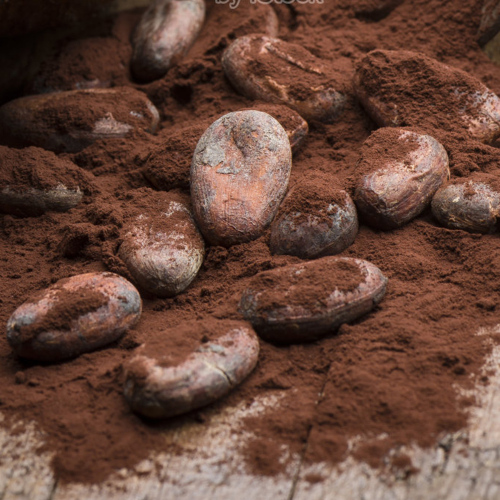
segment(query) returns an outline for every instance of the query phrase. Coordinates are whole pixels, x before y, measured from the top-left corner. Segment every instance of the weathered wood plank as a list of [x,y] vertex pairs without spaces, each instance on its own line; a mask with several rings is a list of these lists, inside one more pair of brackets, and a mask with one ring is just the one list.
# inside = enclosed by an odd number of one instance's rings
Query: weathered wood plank
[[[245,467],[241,452],[244,442],[252,436],[241,427],[244,416],[265,413],[267,407],[279,405],[279,396],[264,396],[248,407],[214,409],[207,411],[207,422],[200,423],[189,420],[165,433],[166,442],[174,442],[181,451],[174,455],[159,454],[141,462],[132,470],[122,469],[101,485],[57,485],[49,467],[50,455],[46,453],[40,456],[35,452],[43,438],[31,423],[23,433],[10,433],[0,429],[0,443],[2,450],[0,465],[0,500],[36,499],[41,500],[112,500],[116,499],[181,500],[225,500],[234,499],[259,500],[271,498],[275,500],[349,500],[353,499],[374,500],[442,500],[491,500],[500,498],[500,347],[494,349],[485,369],[493,370],[488,387],[477,387],[474,393],[480,406],[472,410],[469,429],[443,438],[434,449],[425,450],[415,447],[404,449],[420,472],[406,479],[389,471],[380,472],[350,458],[336,468],[327,464],[301,465],[301,457],[294,457],[286,473],[276,477],[253,476]],[[306,480],[313,475],[322,477],[323,481],[311,483]]]

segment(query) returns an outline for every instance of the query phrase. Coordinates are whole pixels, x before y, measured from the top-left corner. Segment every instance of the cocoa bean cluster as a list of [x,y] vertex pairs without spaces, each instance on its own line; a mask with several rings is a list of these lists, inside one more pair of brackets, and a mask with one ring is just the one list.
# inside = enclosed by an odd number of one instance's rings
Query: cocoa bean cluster
[[[34,295],[14,311],[7,324],[7,340],[19,357],[46,362],[65,360],[113,343],[140,320],[142,294],[171,298],[187,289],[201,270],[207,246],[230,247],[265,236],[273,254],[297,256],[304,262],[258,273],[250,279],[239,301],[239,320],[212,320],[208,338],[203,320],[182,325],[186,332],[200,333],[198,346],[184,359],[170,365],[164,348],[146,343],[138,348],[124,365],[126,399],[134,412],[153,418],[170,417],[204,406],[227,394],[250,374],[258,360],[259,340],[282,344],[316,341],[335,332],[341,324],[360,319],[382,301],[388,281],[381,270],[366,260],[338,256],[354,242],[360,222],[382,231],[397,230],[430,208],[437,221],[448,228],[485,233],[496,232],[500,201],[500,192],[483,179],[451,179],[447,149],[434,137],[444,131],[458,131],[479,142],[494,145],[500,134],[500,99],[474,77],[421,54],[402,51],[374,50],[365,56],[352,76],[354,95],[333,70],[305,48],[262,33],[238,37],[225,50],[218,64],[237,93],[262,103],[222,115],[197,136],[192,157],[179,149],[180,160],[190,165],[189,178],[175,180],[165,173],[161,154],[149,158],[143,174],[158,190],[148,211],[131,197],[131,216],[121,225],[120,244],[113,257],[122,264],[126,278],[109,272],[73,275]],[[68,212],[96,191],[83,170],[57,154],[79,152],[99,140],[128,140],[136,134],[155,134],[159,124],[159,112],[142,91],[130,87],[63,90],[18,98],[0,107],[0,159],[19,166],[0,176],[0,211],[25,218],[53,211]],[[308,128],[342,119],[343,108],[355,97],[378,127],[362,146],[352,185],[326,184],[320,193],[308,180],[289,187],[293,152],[307,148]],[[185,56],[203,28],[206,7],[202,0],[155,0],[144,14],[133,36],[132,75],[141,82],[160,79]],[[169,187],[190,186],[190,198],[184,201],[167,192]],[[38,150],[46,169],[37,173],[29,158]]]

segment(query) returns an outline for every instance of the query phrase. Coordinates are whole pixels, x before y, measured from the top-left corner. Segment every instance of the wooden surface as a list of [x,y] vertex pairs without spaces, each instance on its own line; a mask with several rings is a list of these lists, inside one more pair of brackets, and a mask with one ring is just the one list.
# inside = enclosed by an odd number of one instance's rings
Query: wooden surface
[[[242,418],[249,414],[265,413],[268,407],[279,405],[280,396],[263,397],[248,407],[227,408],[210,412],[207,422],[179,424],[165,435],[165,439],[182,447],[184,453],[173,456],[159,454],[140,463],[132,470],[120,470],[104,484],[91,486],[78,484],[58,485],[49,468],[50,454],[37,455],[36,450],[40,443],[40,435],[31,423],[23,433],[10,433],[0,429],[1,456],[0,461],[0,499],[75,500],[119,499],[132,500],[210,500],[244,499],[249,500],[393,500],[451,500],[500,499],[500,347],[494,349],[485,369],[492,371],[489,386],[477,388],[474,392],[478,406],[472,409],[469,428],[456,434],[446,436],[432,449],[409,448],[405,450],[420,472],[406,479],[388,472],[375,471],[365,464],[350,459],[336,467],[322,463],[306,466],[301,463],[301,456],[292,457],[286,473],[276,477],[256,477],[246,470],[239,450],[250,434],[233,433],[241,424]],[[489,335],[487,329],[478,334]],[[311,483],[307,479],[312,477],[316,480]],[[283,457],[288,451],[283,449]]]

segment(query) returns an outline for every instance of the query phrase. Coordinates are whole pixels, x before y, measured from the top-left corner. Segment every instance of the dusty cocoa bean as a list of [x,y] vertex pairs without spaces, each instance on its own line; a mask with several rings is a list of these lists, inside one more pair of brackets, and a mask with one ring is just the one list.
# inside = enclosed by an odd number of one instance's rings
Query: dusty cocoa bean
[[140,21],[133,36],[133,45],[134,49],[131,64],[131,68],[135,78],[141,81],[149,81],[161,78],[170,68],[183,58],[198,36],[205,18],[205,0],[153,0]]
[[139,320],[141,310],[141,300],[139,294],[132,284],[120,276],[110,273],[88,273],[61,280],[49,288],[33,296],[18,308],[7,321],[7,340],[17,355],[29,359],[52,362],[74,357],[99,348],[116,340]]
[[313,341],[335,331],[342,323],[352,321],[368,312],[381,301],[385,293],[387,280],[378,268],[369,262],[358,259],[335,257],[325,257],[310,262],[278,268],[260,273],[252,278],[240,301],[240,311],[262,338],[274,343],[287,344]]
[[436,131],[464,132],[474,139],[487,143],[493,143],[500,134],[500,99],[480,81],[467,73],[439,62],[422,54],[404,51],[375,50],[371,52],[362,60],[357,69],[354,80],[354,91],[367,112],[379,126],[413,126],[422,128],[429,132]]
[[292,149],[292,153],[295,154],[301,147],[307,135],[309,128],[307,122],[295,111],[286,106],[267,103],[259,103],[250,108],[255,110],[264,112],[270,115],[280,123],[286,132]]
[[92,175],[81,169],[68,160],[57,157],[54,153],[33,147],[20,150],[0,146],[0,212],[21,216],[37,216],[49,211],[66,211],[77,205],[83,197],[83,190],[89,189],[93,184]]
[[470,180],[460,180],[446,185],[437,191],[431,203],[432,211],[437,220],[446,227],[480,233],[492,233],[498,231],[498,220],[500,212],[500,193],[491,188],[487,183]]
[[36,146],[57,152],[78,152],[99,139],[122,138],[127,136],[135,130],[145,130],[154,134],[159,120],[158,111],[143,93],[130,88],[114,88],[112,89],[97,89],[79,90],[23,97],[9,102],[0,108],[0,135],[2,142],[13,147]]
[[[259,350],[259,342],[254,332],[248,323],[224,320],[217,320],[214,325],[216,327],[210,339],[205,335],[201,338],[196,349],[184,359],[172,362],[168,346],[168,330],[165,334],[165,341],[160,345],[144,345],[138,348],[130,360],[124,364],[125,380],[124,394],[133,411],[150,418],[161,418],[175,416],[209,404],[223,397],[244,380],[254,368],[257,362]],[[176,335],[179,329],[185,329],[187,334],[196,331],[204,332],[205,327],[204,322],[197,322],[176,327]]]
[[328,184],[324,184],[324,189],[321,193],[317,193],[317,184],[303,181],[291,189],[280,207],[278,214],[271,226],[270,248],[273,253],[294,255],[304,259],[311,259],[323,256],[338,254],[352,244],[358,231],[358,221],[356,208],[348,193]]
[[399,227],[407,223],[422,212],[429,204],[438,188],[449,178],[448,157],[444,147],[432,137],[397,128],[386,128],[375,131],[365,143],[362,149],[358,170],[361,174],[356,186],[354,201],[363,220],[371,226],[386,230]]
[[483,3],[481,11],[481,19],[477,35],[478,42],[480,45],[484,45],[493,38],[500,30],[500,4],[499,0],[483,0]]
[[124,240],[120,247],[118,255],[125,263],[130,273],[139,286],[149,292],[162,297],[171,297],[185,290],[195,278],[203,262],[204,254],[204,241],[195,225],[188,207],[165,196],[158,208],[162,207],[155,218],[143,213],[137,217],[135,221],[124,228],[125,234]]
[[251,110],[229,113],[214,122],[200,138],[194,154],[191,169],[191,192],[195,218],[202,233],[210,244],[228,246],[258,238],[272,221],[286,192],[291,168],[291,149],[285,130],[276,120],[266,113]]
[[250,98],[286,105],[300,113],[307,120],[317,120],[325,122],[332,122],[340,115],[344,107],[345,98],[338,90],[333,71],[326,67],[321,61],[300,45],[289,43],[278,39],[255,34],[238,38],[223,53],[222,64],[225,74],[235,88],[242,94]]

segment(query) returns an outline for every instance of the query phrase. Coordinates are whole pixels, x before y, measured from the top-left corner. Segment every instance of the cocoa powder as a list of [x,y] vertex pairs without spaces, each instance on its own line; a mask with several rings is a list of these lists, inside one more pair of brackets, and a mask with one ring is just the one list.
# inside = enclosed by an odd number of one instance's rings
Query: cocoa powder
[[[281,472],[286,465],[280,459],[280,445],[285,445],[293,452],[306,452],[307,462],[339,462],[347,457],[349,439],[363,436],[354,453],[357,459],[379,466],[390,448],[414,443],[431,447],[444,434],[467,426],[467,409],[474,401],[457,395],[456,386],[471,388],[474,383],[488,383],[480,370],[496,336],[477,337],[477,329],[498,324],[500,245],[498,238],[439,227],[428,211],[400,229],[382,233],[362,225],[354,243],[341,255],[365,259],[377,265],[389,279],[386,297],[375,310],[352,324],[342,326],[337,334],[310,344],[279,347],[263,342],[257,368],[237,391],[215,405],[216,409],[249,401],[260,395],[275,394],[282,396],[278,407],[245,421],[245,428],[257,436],[243,452],[248,468],[254,473],[271,475]],[[0,320],[4,326],[10,314],[36,290],[42,290],[59,279],[84,272],[111,270],[127,275],[116,256],[124,216],[128,217],[127,206],[137,203],[130,191],[151,186],[143,174],[150,155],[181,128],[196,127],[201,120],[213,121],[225,113],[251,107],[253,102],[237,94],[223,76],[219,57],[236,35],[267,31],[265,11],[273,6],[281,23],[279,37],[302,46],[350,80],[360,58],[373,49],[417,51],[472,74],[495,92],[500,93],[500,68],[488,60],[476,43],[481,1],[475,0],[406,0],[376,21],[359,16],[346,0],[321,3],[264,6],[241,1],[241,10],[209,1],[203,31],[188,55],[162,79],[147,85],[127,84],[145,92],[162,113],[160,137],[138,132],[133,139],[100,139],[80,153],[58,155],[94,174],[99,190],[67,213],[48,213],[36,218],[18,218],[7,215],[0,218]],[[296,257],[270,255],[267,233],[255,241],[226,248],[210,246],[199,276],[184,293],[169,299],[145,298],[142,318],[135,328],[110,347],[58,365],[42,365],[15,358],[4,335],[0,339],[1,412],[6,418],[3,425],[32,420],[45,433],[46,449],[54,453],[53,466],[60,481],[100,482],[121,467],[132,467],[153,452],[180,453],[178,449],[166,447],[160,431],[190,419],[203,420],[203,411],[153,424],[132,414],[122,394],[121,365],[136,347],[150,339],[159,341],[165,329],[201,318],[242,319],[237,309],[241,294],[256,273],[301,261]],[[291,183],[299,183],[316,172],[323,174],[316,190],[321,191],[328,181],[345,189],[352,184],[361,147],[375,126],[346,86],[347,103],[343,115],[337,123],[312,125],[305,145],[294,158]],[[452,176],[467,178],[474,170],[499,175],[499,150],[467,138],[462,132],[417,130],[434,136],[448,151]],[[412,99],[412,122],[419,124],[420,109],[428,104],[424,86],[419,86],[418,100]],[[120,40],[127,45],[133,23],[120,22]],[[192,149],[193,137],[178,138],[180,152]],[[412,470],[405,457],[399,457],[392,466]],[[129,71],[126,67],[116,81],[125,82]],[[185,178],[179,186],[188,194]],[[185,169],[189,161],[184,159],[178,168]]]

